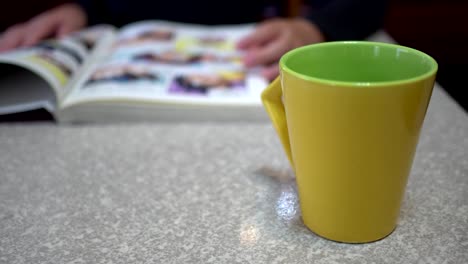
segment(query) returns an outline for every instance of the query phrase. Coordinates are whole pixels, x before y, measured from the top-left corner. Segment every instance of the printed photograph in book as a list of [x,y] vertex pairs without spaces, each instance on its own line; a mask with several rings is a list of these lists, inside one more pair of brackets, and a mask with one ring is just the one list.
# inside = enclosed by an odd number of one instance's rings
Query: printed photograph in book
[[63,74],[68,78],[72,75],[72,70],[71,66],[66,64],[63,60],[60,60],[59,56],[55,56],[58,54],[53,54],[55,53],[49,51],[49,52],[44,51],[42,52],[38,52],[37,54],[30,57],[30,61],[35,61],[43,66],[50,68],[56,67],[57,69],[54,71],[59,71]]
[[241,56],[236,54],[232,54],[223,55],[210,52],[187,52],[179,51],[172,49],[162,51],[145,51],[137,53],[132,55],[130,59],[131,61],[140,62],[160,64],[177,65],[186,65],[209,64],[231,64],[240,66],[242,62]]
[[61,40],[51,40],[45,41],[19,52],[24,54],[23,59],[38,67],[41,67],[45,69],[63,86],[73,74],[77,71],[84,61],[86,55],[86,51],[76,43],[74,43],[69,39],[63,39]]
[[128,34],[123,34],[117,42],[116,42],[114,47],[116,48],[124,46],[130,46],[134,45],[145,44],[155,42],[169,42],[173,40],[175,36],[175,33],[173,29],[156,26],[147,28],[149,27],[136,28],[134,31],[124,32]]
[[231,51],[235,51],[235,43],[222,36],[210,36],[201,34],[203,35],[187,37],[181,37],[177,40],[175,45],[177,50],[184,50],[197,48],[201,48],[214,50],[227,52]]
[[120,64],[116,65],[109,65],[101,67],[94,71],[84,85],[82,89],[87,89],[91,88],[96,85],[101,84],[131,85],[137,84],[146,84],[148,85],[161,83],[163,79],[161,75],[157,73],[152,71],[147,67],[143,65],[133,64]]
[[101,39],[104,31],[108,31],[109,29],[108,27],[102,26],[97,26],[87,30],[75,33],[71,35],[71,38],[76,41],[82,44],[88,52],[92,50],[100,39]]
[[246,76],[244,72],[232,70],[227,70],[223,71],[220,71],[208,73],[209,72],[193,72],[178,75],[173,79],[168,91],[172,94],[185,94],[200,95],[223,94],[234,94],[246,90]]
[[[207,120],[211,118],[218,119],[222,116],[220,111],[205,111],[214,115],[199,115],[181,106],[196,104],[197,108],[223,110],[227,104],[230,110],[226,112],[226,119],[259,119],[262,113],[260,94],[268,82],[259,74],[258,69],[249,69],[244,66],[242,51],[236,49],[235,44],[244,36],[252,31],[254,25],[224,26],[210,26],[172,23],[167,21],[141,21],[118,29],[108,25],[100,25],[77,32],[62,38],[46,40],[31,47],[17,49],[0,55],[0,62],[4,67],[16,70],[25,88],[20,90],[16,88],[14,77],[3,79],[3,86],[0,90],[0,115],[43,108],[53,114],[55,119],[60,122],[88,122],[116,120],[166,120],[174,118]],[[177,108],[181,112],[187,110],[187,115],[165,116],[171,112],[163,110]],[[251,114],[232,115],[233,105],[238,112]],[[153,112],[152,108],[162,110]]]
[[2,54],[2,59],[15,63],[22,62],[37,70],[42,74],[48,75],[56,85],[63,86],[69,81],[80,68],[84,62],[90,55],[95,45],[102,36],[103,30],[109,31],[109,27],[97,27],[74,33],[66,37],[55,39],[49,39],[42,41],[37,44],[30,47],[21,48]]

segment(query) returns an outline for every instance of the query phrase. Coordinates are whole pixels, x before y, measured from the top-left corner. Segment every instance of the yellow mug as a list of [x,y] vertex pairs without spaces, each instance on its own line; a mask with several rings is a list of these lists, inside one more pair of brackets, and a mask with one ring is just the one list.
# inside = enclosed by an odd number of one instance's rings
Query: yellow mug
[[437,69],[437,61],[422,52],[403,46],[375,42],[354,41],[350,42],[328,42],[301,47],[288,52],[280,60],[280,75],[262,94],[262,101],[278,134],[291,165],[295,171],[303,222],[308,228],[321,237],[340,242],[361,243],[379,240],[390,234],[396,226],[408,176],[410,172],[421,128],[431,96]]

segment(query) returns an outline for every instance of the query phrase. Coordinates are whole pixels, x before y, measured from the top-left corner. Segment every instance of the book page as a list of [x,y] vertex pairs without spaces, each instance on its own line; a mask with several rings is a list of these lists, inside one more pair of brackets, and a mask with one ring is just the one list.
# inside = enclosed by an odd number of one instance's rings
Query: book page
[[2,76],[0,79],[0,115],[12,114],[40,109],[44,109],[52,113],[53,113],[56,103],[56,96],[53,91],[44,79],[20,67],[16,67],[12,65],[0,64],[0,72]]
[[[0,54],[0,61],[2,70],[0,73],[0,82],[1,86],[0,93],[1,100],[0,105],[4,109],[10,109],[7,112],[21,111],[21,105],[24,105],[24,111],[31,110],[32,106],[42,106],[51,112],[66,92],[67,86],[74,77],[78,74],[81,69],[90,59],[94,51],[96,46],[110,28],[103,26],[82,31],[60,39],[52,39],[43,41],[31,47],[17,49],[12,51]],[[7,73],[12,71],[8,68],[14,69],[17,82]],[[25,82],[24,80],[37,80],[38,77],[44,81],[29,81]],[[51,91],[47,93],[47,85]],[[43,98],[40,94],[44,94]]]
[[107,57],[103,58],[102,62],[91,70],[83,82],[78,85],[80,89],[75,90],[66,100],[64,106],[92,101],[121,102],[155,102],[208,105],[212,104],[253,105],[260,104],[260,93],[267,86],[267,81],[254,71],[247,70],[242,63],[242,53],[236,49],[236,43],[243,37],[253,30],[253,25],[227,26],[204,26],[174,23],[159,21],[148,21],[132,24],[123,28],[118,35],[114,44]]

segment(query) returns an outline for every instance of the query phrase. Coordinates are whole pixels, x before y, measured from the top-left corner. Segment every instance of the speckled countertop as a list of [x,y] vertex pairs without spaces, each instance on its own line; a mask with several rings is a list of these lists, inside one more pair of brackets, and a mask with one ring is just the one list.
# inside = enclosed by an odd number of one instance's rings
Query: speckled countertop
[[411,175],[398,227],[389,237],[371,244],[351,245],[327,241],[308,231],[301,222],[294,180],[288,168],[288,164],[274,131],[269,123],[134,124],[130,125],[58,126],[48,123],[0,124],[0,263],[304,263],[468,263],[468,116],[438,87],[434,92]]

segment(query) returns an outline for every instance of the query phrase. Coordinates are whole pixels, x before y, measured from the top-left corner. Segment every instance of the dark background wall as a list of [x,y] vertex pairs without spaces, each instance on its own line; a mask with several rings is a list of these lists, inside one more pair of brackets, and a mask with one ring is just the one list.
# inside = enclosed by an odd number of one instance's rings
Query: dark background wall
[[[468,0],[392,0],[386,18],[385,29],[398,43],[418,49],[427,53],[436,58],[439,64],[438,81],[454,99],[468,111],[468,99],[463,93],[468,87],[468,82],[462,79],[468,75]],[[0,31],[13,24],[24,21],[36,14],[66,1],[62,0],[18,0],[14,1],[3,1],[0,19]],[[290,6],[299,4],[301,0],[289,0]],[[293,11],[298,8],[292,6]]]
[[437,80],[451,96],[455,98],[468,112],[468,99],[465,90],[468,90],[468,79],[463,80],[468,76],[468,0],[392,0],[386,19],[385,29],[398,43],[412,47],[428,53],[438,61],[439,69]]

